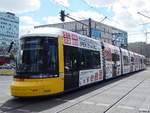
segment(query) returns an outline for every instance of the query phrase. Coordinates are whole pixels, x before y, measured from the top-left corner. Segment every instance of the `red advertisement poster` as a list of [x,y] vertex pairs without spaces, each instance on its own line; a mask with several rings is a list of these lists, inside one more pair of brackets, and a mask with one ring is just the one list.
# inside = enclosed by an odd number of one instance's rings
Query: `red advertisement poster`
[[79,73],[79,86],[83,86],[91,83],[97,82],[103,80],[103,76],[102,71],[101,69],[91,69],[89,70],[81,70]]
[[64,32],[63,31],[63,36],[64,44],[68,44],[71,45],[71,40],[70,33]]
[[72,41],[72,45],[77,46],[78,46],[78,40],[79,40],[77,36],[78,35],[72,34],[71,33]]

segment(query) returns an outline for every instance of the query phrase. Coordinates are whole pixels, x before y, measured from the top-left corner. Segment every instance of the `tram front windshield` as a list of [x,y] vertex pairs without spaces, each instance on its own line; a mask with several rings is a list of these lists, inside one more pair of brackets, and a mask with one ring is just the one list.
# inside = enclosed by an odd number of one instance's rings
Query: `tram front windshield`
[[23,75],[21,74],[32,75],[46,75],[50,76],[51,75],[55,75],[55,77],[58,73],[58,50],[57,46],[58,42],[57,43],[57,38],[43,37],[26,37],[22,39],[21,40],[21,48],[17,66],[17,75]]

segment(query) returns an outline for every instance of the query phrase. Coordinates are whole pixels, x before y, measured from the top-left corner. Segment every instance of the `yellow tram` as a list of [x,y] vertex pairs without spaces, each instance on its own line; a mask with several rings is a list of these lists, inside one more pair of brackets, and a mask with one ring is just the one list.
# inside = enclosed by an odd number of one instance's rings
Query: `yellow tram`
[[11,92],[12,96],[21,97],[41,96],[50,95],[72,90],[92,83],[98,82],[103,80],[103,67],[102,50],[100,42],[82,35],[61,29],[44,27],[46,28],[37,28],[33,30],[27,34],[21,37],[20,42],[21,48],[18,57],[17,61],[16,74],[13,79],[11,86]]

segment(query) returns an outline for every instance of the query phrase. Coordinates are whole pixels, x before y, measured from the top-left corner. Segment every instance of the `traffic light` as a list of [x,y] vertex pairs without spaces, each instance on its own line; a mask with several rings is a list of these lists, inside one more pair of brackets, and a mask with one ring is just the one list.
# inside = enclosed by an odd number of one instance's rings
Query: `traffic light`
[[63,23],[65,20],[65,11],[63,10],[61,10],[60,14],[60,18]]

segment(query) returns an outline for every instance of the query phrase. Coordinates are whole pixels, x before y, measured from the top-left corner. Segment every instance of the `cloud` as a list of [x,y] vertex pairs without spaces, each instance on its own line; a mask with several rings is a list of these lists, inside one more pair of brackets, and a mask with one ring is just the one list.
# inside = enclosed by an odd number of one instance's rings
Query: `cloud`
[[[92,20],[100,21],[105,17],[97,12],[89,11],[79,11],[77,12],[73,12],[68,15],[71,17],[72,17],[77,20],[82,20],[90,18],[94,19]],[[61,23],[60,18],[60,16],[58,15],[56,16],[51,16],[45,17],[44,16],[43,21],[45,21],[46,24],[48,24]],[[66,17],[65,17],[65,22],[74,21],[70,19]]]
[[32,17],[28,16],[21,16],[20,19],[20,24],[23,25],[32,25],[33,26],[41,24],[39,22],[34,20]]
[[[130,33],[129,35],[128,42],[145,42],[146,38],[145,34],[141,32],[136,32],[138,33]],[[147,41],[150,42],[150,40]]]
[[68,0],[52,0],[57,4],[62,5],[66,7],[69,7],[70,6]]
[[0,0],[0,10],[4,11],[8,11],[16,13],[20,13],[24,12],[33,11],[39,9],[40,5],[40,0]]
[[[111,12],[112,13],[113,11],[113,16],[109,18],[111,18],[111,20],[108,20],[108,19],[103,22],[104,23],[127,31],[129,35],[128,37],[129,37],[129,42],[132,41],[142,41],[140,40],[145,41],[145,36],[143,32],[145,30],[150,31],[150,27],[144,27],[141,25],[140,24],[146,23],[150,23],[150,19],[147,18],[136,13],[139,12],[140,12],[148,16],[150,15],[150,9],[149,11],[150,3],[148,0],[83,0],[86,2],[91,6],[94,7],[95,5],[95,8],[104,7],[108,8]],[[130,31],[134,31],[138,32],[138,33],[134,35],[130,35],[132,32]],[[142,34],[139,34],[140,33]]]
[[[105,7],[109,9],[111,5],[111,12],[113,12],[114,13],[112,17],[109,17],[113,19],[112,20],[118,21],[120,25],[124,26],[124,28],[132,28],[130,29],[137,27],[140,23],[144,22],[148,22],[149,21],[150,23],[150,20],[137,14],[138,11],[141,11],[146,13],[147,14],[148,14],[148,10],[150,6],[150,2],[149,2],[146,0],[123,0],[125,1],[121,0],[83,0],[86,2],[91,6],[100,7]],[[150,15],[150,11],[149,9],[149,13]]]
[[20,31],[19,32],[20,36],[26,33],[32,29],[34,28],[34,26],[38,25],[42,24],[41,23],[33,19],[32,17],[28,16],[21,16],[20,19]]
[[91,6],[96,7],[108,7],[112,6],[112,4],[117,0],[84,0],[85,2]]
[[19,33],[19,37],[27,33],[31,30],[34,29],[34,26],[29,25],[27,26],[20,26],[19,30],[20,28]]
[[[119,0],[117,1],[119,2],[114,3],[113,6],[112,10],[114,13],[114,17],[112,17],[116,20],[120,21],[124,26],[125,27],[128,29],[129,28],[136,28],[134,27],[139,26],[139,24],[143,22],[150,21],[150,20],[146,19],[146,18],[139,15],[136,13],[142,9],[145,9],[146,5],[143,5],[147,3],[143,3],[139,9],[139,4],[141,3],[140,1],[142,0],[132,0],[132,2],[128,0],[124,1],[126,2]],[[149,5],[147,8],[150,7]]]
[[[117,1],[119,2],[116,2],[113,4],[113,8],[112,9],[114,13],[114,15],[113,19],[114,19],[120,22],[122,27],[119,28],[122,28],[127,31],[129,35],[128,36],[128,41],[130,42],[141,41],[145,41],[145,36],[144,32],[145,30],[149,30],[149,28],[144,27],[141,25],[139,24],[145,23],[149,23],[150,21],[150,19],[146,18],[145,17],[138,14],[137,13],[138,11],[142,12],[146,15],[150,14],[150,11],[149,14],[147,9],[149,9],[150,5],[150,3],[146,0],[131,0],[133,1],[128,0],[124,1],[120,0]],[[131,31],[135,31],[137,32],[136,34],[135,32],[133,36]]]
[[[145,41],[145,36],[146,35],[142,34],[145,28],[148,30],[146,31],[150,31],[149,27],[144,27],[143,27],[139,24],[146,23],[150,23],[150,19],[144,17],[136,13],[139,11],[148,16],[150,15],[150,10],[148,10],[150,6],[150,2],[147,0],[106,0],[84,0],[87,4],[93,7],[98,8],[104,7],[110,9],[107,11],[113,12],[112,17],[109,17],[109,19],[104,19],[106,20],[102,22],[105,24],[110,25],[124,30],[128,32],[129,36],[129,42],[132,41],[141,41],[141,40]],[[80,20],[85,19],[92,18],[93,20],[100,21],[104,18],[104,16],[95,11],[92,11],[88,10],[86,11],[79,11],[70,13],[70,16],[76,18],[74,19]],[[44,17],[43,19],[43,23],[44,21],[46,25],[47,24],[60,23],[60,16],[58,15],[56,16],[52,16]],[[68,0],[50,0],[57,4],[62,5],[66,7],[69,7],[70,5]],[[23,18],[24,19],[29,21],[24,21],[24,24],[29,25],[35,25],[39,24],[38,22],[30,18],[26,17]],[[134,31],[138,32],[138,33],[134,35],[129,35],[133,33],[130,31]],[[64,20],[66,20],[65,22],[71,21],[71,20],[67,18]],[[36,0],[29,0],[32,1],[38,1]],[[27,0],[22,0],[25,1],[29,1]],[[141,34],[137,34],[140,33],[141,33]],[[7,1],[9,0],[5,0]]]
[[42,19],[46,24],[50,24],[61,23],[60,18],[59,16],[47,16],[49,17],[45,17]]
[[76,19],[81,20],[90,18],[97,21],[101,21],[104,17],[104,16],[97,12],[92,11],[88,10],[90,11],[86,10],[88,11],[82,11],[74,12],[70,14],[71,17],[75,17]]

